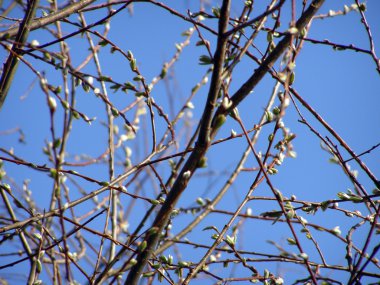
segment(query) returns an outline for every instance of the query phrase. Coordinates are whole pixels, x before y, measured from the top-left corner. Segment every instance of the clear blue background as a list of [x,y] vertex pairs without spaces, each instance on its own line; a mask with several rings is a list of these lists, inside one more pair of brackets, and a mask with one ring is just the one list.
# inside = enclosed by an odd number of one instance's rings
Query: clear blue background
[[[306,42],[296,62],[296,79],[294,86],[305,100],[341,135],[357,154],[379,143],[380,101],[379,91],[380,79],[371,56],[350,51],[334,51],[331,46],[313,44]],[[109,39],[126,51],[131,50],[136,58],[141,72],[148,82],[160,73],[163,63],[169,60],[175,52],[174,44],[185,40],[180,34],[192,25],[159,8],[145,3],[136,3],[132,15],[125,11],[112,18]],[[328,162],[329,154],[320,149],[320,140],[309,131],[305,125],[299,123],[295,110],[292,105],[286,112],[285,123],[297,136],[294,142],[297,159],[287,159],[272,180],[287,198],[294,193],[299,200],[320,201],[336,198],[336,193],[352,187],[350,182],[339,167]],[[49,128],[49,113],[45,97],[36,83],[29,93],[28,88],[36,78],[25,65],[20,64],[12,87],[0,114],[0,132],[20,127],[25,134],[26,145],[18,143],[18,133],[0,136],[0,146],[7,149],[13,148],[16,155],[28,161],[41,165],[49,162],[41,152],[46,140],[51,140]],[[243,137],[210,148],[208,156],[209,168],[199,170],[179,202],[179,207],[195,206],[196,198],[205,194],[211,199],[223,184],[246,146]],[[77,108],[89,117],[98,117],[91,127],[81,120],[75,121],[69,140],[67,161],[73,161],[76,154],[85,154],[96,157],[106,150],[107,142],[107,129],[100,123],[106,121],[104,104],[91,93],[79,90],[77,96]],[[369,50],[368,38],[357,11],[346,15],[314,21],[308,37],[361,47]],[[206,52],[203,47],[194,47],[197,39],[194,34],[190,46],[184,49],[180,59],[169,73],[171,77],[169,84],[173,106],[176,111],[182,106],[192,87],[200,80],[207,68],[198,64],[198,57]],[[278,254],[278,250],[265,241],[273,240],[291,251],[297,249],[287,246],[285,239],[291,235],[285,224],[275,224],[254,220],[247,220],[238,237],[239,248],[259,252]],[[26,167],[5,163],[6,174],[20,184],[28,177],[31,181],[29,185],[37,204],[42,211],[48,207],[53,183],[47,174],[34,171]],[[273,80],[267,75],[253,93],[238,109],[247,127],[251,126],[259,120],[273,86]],[[132,75],[127,60],[116,54],[110,55],[108,46],[100,51],[100,56],[103,72],[118,82],[131,81]],[[344,253],[345,244],[327,233],[312,231],[325,254],[328,264],[345,264]],[[330,229],[340,224],[343,237],[349,228],[359,220],[335,211],[327,211],[313,216],[301,213],[308,221],[318,223]],[[241,175],[217,208],[232,211],[240,202],[255,177],[253,173],[248,172]],[[270,264],[254,263],[262,274],[264,267],[284,277],[286,285],[296,278],[308,275],[304,267],[287,264]],[[230,217],[220,214],[212,214],[187,237],[192,241],[211,245],[210,233],[200,231],[205,226],[214,225],[221,229]],[[380,44],[380,34],[379,1],[368,0],[366,14],[376,45]],[[75,67],[89,54],[86,40],[77,36],[68,40]],[[234,74],[231,94],[249,77],[257,65],[245,58]],[[177,128],[177,133],[184,131],[191,134],[201,114],[208,89],[206,84],[193,101],[195,108],[191,127]],[[138,163],[144,156],[146,142],[151,149],[148,137],[139,132],[135,142],[131,142],[130,147],[134,147],[133,161]],[[152,96],[170,115],[167,89],[161,82],[153,89]],[[105,164],[75,170],[100,180],[107,180],[108,174]],[[166,4],[183,13],[188,9],[193,12],[199,9],[199,1],[165,1]],[[26,57],[37,70],[44,71],[50,83],[59,84],[59,73],[36,61],[30,57]],[[361,158],[375,174],[379,173],[380,151],[377,149]],[[195,261],[206,252],[202,249],[195,249],[186,245],[180,247],[182,259]],[[122,110],[133,98],[133,94],[113,93],[109,91],[110,100]],[[276,203],[253,201],[247,203],[255,215],[278,207]],[[351,5],[349,1],[326,1],[320,13],[342,9],[344,4]],[[52,40],[46,31],[39,30],[30,33],[29,40],[37,39],[41,44]],[[26,271],[27,262],[0,272],[0,276],[8,280],[11,273]],[[240,132],[239,126],[234,121],[228,121],[219,133],[218,138],[229,136],[231,128]],[[173,233],[185,226],[193,217],[181,215],[174,220]],[[255,149],[264,151],[267,143],[266,137],[273,128],[268,125]],[[302,108],[305,116],[322,135],[332,137]],[[281,30],[286,30],[289,18],[290,2],[285,3]],[[364,227],[354,237],[360,249],[369,227]],[[300,238],[310,257],[318,259],[312,245],[306,239]],[[88,24],[102,17],[105,11],[86,13]],[[259,196],[272,196],[264,182],[254,193]],[[363,173],[359,173],[359,179],[369,192],[374,187]],[[94,203],[88,202],[75,210],[77,215],[85,214]],[[168,162],[156,165],[165,179],[169,174]],[[215,47],[215,37],[206,31],[202,33],[211,43],[212,52]],[[266,35],[262,34],[255,44],[263,49],[266,45]],[[134,215],[141,215],[141,211],[150,205],[138,202]],[[90,225],[102,232],[104,219],[100,219]],[[88,193],[97,188],[95,184],[81,182]],[[333,277],[345,282],[348,275],[335,271]],[[94,63],[90,62],[82,71],[95,74]],[[156,197],[148,182],[144,194],[151,198]],[[232,16],[236,16],[240,3],[233,1]],[[209,268],[217,274],[224,275],[219,265]],[[245,167],[255,167],[256,163],[251,155]],[[129,221],[131,231],[139,220],[139,216]],[[200,280],[195,284],[213,284],[214,279]],[[158,133],[162,134],[163,119],[157,117],[159,127]],[[257,15],[266,8],[257,3],[257,11],[252,14]],[[71,191],[71,200],[81,197],[76,191]],[[0,263],[4,264],[15,259],[2,257]],[[204,175],[211,168],[216,174],[211,177]],[[64,24],[62,30],[74,30],[72,26]],[[204,22],[215,28],[215,21],[208,20]],[[14,278],[12,284],[24,284],[21,280]],[[122,128],[123,121],[119,118],[114,121]],[[9,248],[1,247],[0,253],[9,252]],[[4,61],[6,54],[2,48],[0,55]],[[184,150],[185,144],[182,140],[179,150]],[[330,275],[329,271],[323,270],[323,275]],[[50,49],[58,50],[57,44]],[[364,215],[366,209],[359,207]],[[351,162],[353,169],[359,168]],[[119,166],[117,175],[123,170]],[[63,113],[59,110],[56,117]]]

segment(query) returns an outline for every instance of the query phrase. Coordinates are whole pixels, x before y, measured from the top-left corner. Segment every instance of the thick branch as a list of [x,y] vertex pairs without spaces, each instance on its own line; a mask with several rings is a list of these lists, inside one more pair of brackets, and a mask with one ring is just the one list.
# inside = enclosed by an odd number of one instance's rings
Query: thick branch
[[18,59],[20,49],[22,48],[27,39],[30,29],[30,24],[34,17],[39,0],[33,0],[28,3],[26,12],[23,20],[19,28],[16,28],[17,36],[15,42],[16,42],[12,47],[6,62],[4,65],[2,75],[0,79],[0,110],[4,102],[18,66],[19,58]]
[[[258,84],[268,71],[275,63],[278,59],[289,46],[294,35],[289,33],[279,42],[275,48],[263,62],[254,72],[252,76],[239,88],[231,98],[232,104],[227,110],[220,106],[216,114],[224,114],[228,113],[248,96],[253,88]],[[299,32],[311,21],[313,17],[324,2],[324,0],[314,0],[310,5],[306,11],[304,12],[296,23],[296,27]]]
[[218,96],[219,91],[221,87],[222,79],[223,67],[225,59],[226,48],[227,38],[224,33],[226,30],[228,25],[229,11],[229,7],[223,7],[225,6],[229,6],[229,1],[224,1],[223,6],[221,12],[219,24],[219,32],[216,49],[214,57],[214,69],[212,75],[210,87],[207,100],[201,121],[201,126],[198,140],[197,144],[203,147],[207,144],[207,147],[210,143],[210,136],[211,120]]
[[[220,115],[224,116],[242,101],[264,76],[290,44],[293,35],[289,34],[282,40],[274,50],[243,86],[238,90],[232,98],[233,104],[229,109],[225,109],[223,106],[219,108],[214,117],[212,126],[210,120],[215,104],[216,97],[220,87],[221,81],[220,76],[216,78],[221,72],[224,59],[224,54],[225,50],[222,46],[226,44],[225,29],[221,30],[223,26],[227,27],[227,23],[222,23],[228,19],[229,1],[224,1],[221,11],[221,16],[219,24],[218,45],[214,58],[214,70],[210,90],[202,118],[200,134],[195,148],[175,182],[165,202],[157,215],[155,220],[151,228],[151,232],[147,234],[144,241],[147,245],[145,249],[137,255],[137,263],[132,267],[125,284],[132,285],[136,285],[147,262],[155,249],[162,231],[167,223],[174,208],[180,196],[185,189],[189,180],[196,169],[198,161],[203,157],[207,150],[211,138],[217,133],[217,122]],[[295,25],[300,32],[309,22],[324,2],[324,0],[315,0],[302,15]]]
[[[68,6],[63,9],[49,15],[45,17],[39,18],[34,19],[30,24],[29,28],[31,31],[37,29],[55,22],[64,18],[71,15],[72,14],[94,2],[96,1],[94,0],[81,0],[83,1],[76,2],[71,5]],[[0,38],[3,38],[5,36],[9,37],[13,37],[17,35],[19,28],[20,27],[16,27],[3,31],[0,32]]]
[[160,234],[166,225],[180,196],[186,188],[188,182],[195,171],[200,160],[204,155],[210,145],[210,133],[212,114],[216,104],[217,96],[221,86],[221,78],[225,56],[227,39],[224,35],[228,25],[230,4],[230,0],[224,0],[221,10],[218,35],[217,47],[214,56],[214,67],[208,96],[201,122],[200,133],[194,150],[185,164],[182,170],[174,183],[172,188],[168,195],[166,200],[156,217],[150,230],[147,234],[144,241],[147,245],[145,249],[137,255],[137,263],[132,267],[128,276],[125,282],[128,285],[137,285],[142,272],[148,260],[154,252],[160,237]]

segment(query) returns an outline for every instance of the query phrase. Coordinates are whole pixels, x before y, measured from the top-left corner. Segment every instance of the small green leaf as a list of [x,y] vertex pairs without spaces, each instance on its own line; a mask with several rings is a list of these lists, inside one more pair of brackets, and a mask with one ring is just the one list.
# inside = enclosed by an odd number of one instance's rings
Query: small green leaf
[[108,82],[112,82],[112,78],[108,76],[100,76],[99,79],[99,81]]
[[137,70],[136,59],[132,58],[134,59],[131,59],[130,63],[130,67],[132,71],[136,71]]
[[272,167],[273,168],[270,168],[267,170],[268,174],[273,175],[274,175],[278,173],[278,170],[277,169]]
[[61,93],[62,89],[62,86],[60,85],[56,87],[53,92],[56,94],[57,94]]
[[56,179],[58,174],[57,170],[53,168],[50,169],[50,174],[52,178]]
[[114,107],[112,107],[111,110],[112,114],[114,117],[118,117],[119,115],[119,111]]
[[324,211],[327,209],[330,203],[330,201],[325,201],[321,203],[321,209]]
[[215,240],[219,238],[219,234],[214,234],[210,237]]
[[286,139],[285,139],[287,143],[288,143],[295,139],[296,138],[296,134],[293,133],[289,134],[287,137],[286,135]]
[[203,227],[202,231],[211,230],[211,229],[217,232],[219,232],[217,228],[214,226],[208,226],[204,228]]
[[296,241],[295,240],[291,238],[287,238],[288,244],[291,245],[296,245]]
[[300,35],[301,37],[305,37],[307,33],[307,29],[305,27],[301,30]]
[[292,34],[293,35],[298,33],[298,29],[294,26],[292,28],[291,26],[288,30],[289,34]]
[[212,7],[212,13],[213,13],[215,17],[219,18],[220,16],[220,8],[218,7]]
[[308,255],[305,253],[303,252],[299,254],[299,258],[300,257],[305,260],[309,259],[308,258]]
[[178,264],[179,267],[188,267],[189,265],[189,263],[185,261],[179,261]]
[[138,252],[142,252],[146,249],[147,245],[147,241],[145,240],[139,244],[138,249],[137,247]]
[[338,198],[342,199],[343,200],[349,200],[350,198],[351,197],[347,194],[343,192],[338,192],[337,194]]
[[168,259],[165,255],[161,255],[160,257],[160,261],[163,263],[168,263]]
[[226,120],[226,116],[222,114],[218,115],[215,119],[214,126],[213,125],[214,129],[218,129],[224,124]]
[[170,253],[168,256],[168,263],[169,265],[173,264],[173,257]]
[[83,82],[82,83],[82,87],[83,89],[86,93],[90,91],[90,86],[87,84]]
[[127,58],[130,60],[134,58],[133,54],[129,49],[127,52]]
[[167,68],[165,67],[163,67],[161,71],[160,76],[162,79],[165,78],[165,77],[167,73]]
[[6,183],[3,183],[2,185],[8,193],[11,193],[12,192],[11,189],[10,185]]
[[104,40],[101,41],[97,44],[103,47],[105,47],[108,43],[108,41]]
[[1,40],[6,40],[10,38],[10,34],[9,33],[5,33],[2,38]]
[[294,210],[290,210],[286,212],[286,216],[289,220],[290,219],[294,218],[295,214]]
[[201,206],[204,206],[205,204],[205,200],[204,202],[203,198],[199,197],[196,199],[197,204]]
[[273,33],[272,32],[268,32],[267,35],[267,42],[269,42],[269,43],[273,41]]
[[273,113],[271,111],[265,110],[266,122],[270,122],[273,121],[274,117]]
[[264,278],[267,279],[270,277],[270,271],[267,269],[265,269],[264,272]]
[[132,83],[128,82],[126,82],[125,84],[124,82],[123,88],[124,88],[128,90],[136,90],[136,88]]
[[147,232],[147,235],[153,235],[157,234],[159,230],[158,227],[154,227],[150,228]]
[[341,235],[341,231],[339,226],[337,226],[333,228],[332,231],[335,235]]
[[277,107],[274,107],[272,111],[275,116],[276,114],[276,116],[280,114],[281,112],[281,111],[280,107],[276,106]]
[[198,161],[197,166],[199,168],[203,168],[207,167],[207,157],[204,156]]
[[151,272],[147,272],[142,274],[143,277],[151,277],[156,273],[153,271]]
[[114,90],[114,92],[116,92],[123,86],[119,84],[115,84],[111,86],[110,85],[110,89]]
[[225,240],[227,244],[233,247],[234,245],[235,247],[236,241],[236,236],[230,237],[232,236],[227,235]]
[[55,112],[57,105],[56,101],[54,97],[49,96],[48,99],[48,105],[51,111],[51,112]]
[[140,75],[137,75],[137,76],[133,78],[133,80],[138,82],[139,81],[143,81],[144,79],[144,77]]
[[146,97],[146,93],[144,92],[136,92],[135,95],[137,97]]
[[181,33],[181,36],[190,36],[192,34],[193,30],[193,28],[191,28]]
[[292,85],[294,83],[295,79],[295,72],[291,72],[289,79],[289,85]]
[[69,103],[67,101],[63,100],[61,101],[61,105],[62,105],[64,109],[68,110],[70,107]]
[[282,216],[282,212],[280,211],[267,211],[269,212],[264,212],[260,215],[264,217],[278,218]]
[[53,148],[58,148],[61,144],[62,141],[61,138],[58,138],[54,140],[53,144]]
[[133,265],[137,264],[137,260],[133,258],[133,259],[130,260],[129,264],[133,266]]
[[40,259],[37,259],[36,262],[36,273],[41,273],[42,271],[42,265]]
[[160,201],[153,199],[152,200],[151,198],[150,203],[154,205],[159,205],[160,203]]
[[199,59],[199,64],[202,65],[208,65],[213,64],[213,59],[206,55],[201,55]]

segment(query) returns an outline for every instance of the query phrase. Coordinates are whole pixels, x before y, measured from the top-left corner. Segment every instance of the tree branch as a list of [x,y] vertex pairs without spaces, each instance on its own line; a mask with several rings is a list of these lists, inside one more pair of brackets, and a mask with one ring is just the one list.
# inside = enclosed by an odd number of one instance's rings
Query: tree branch
[[[222,107],[219,107],[216,113],[216,116],[220,114],[227,114],[231,111],[250,94],[251,90],[258,84],[268,71],[275,63],[278,59],[289,46],[294,35],[289,33],[279,42],[275,48],[258,68],[254,72],[252,76],[239,88],[231,98],[232,104],[229,108],[226,109]],[[324,2],[324,0],[314,0],[310,5],[308,9],[304,12],[296,23],[296,27],[299,32],[311,21],[313,17]]]
[[12,47],[6,62],[4,66],[2,75],[0,79],[0,110],[4,102],[18,66],[19,58],[18,59],[20,49],[22,48],[27,39],[30,29],[30,24],[34,17],[39,0],[32,0],[28,2],[27,9],[24,18],[22,22],[17,30],[17,36],[14,44]]
[[[60,10],[45,17],[35,19],[30,23],[29,28],[30,31],[40,28],[55,22],[64,18],[71,15],[72,14],[94,2],[96,1],[94,0],[83,0],[74,3],[61,10]],[[11,37],[11,38],[17,35],[19,28],[20,27],[16,27],[3,31],[0,32],[0,38],[7,37]]]
[[137,262],[131,269],[125,283],[127,285],[137,285],[142,272],[148,260],[154,252],[160,237],[160,234],[166,225],[180,196],[186,188],[188,182],[195,171],[199,161],[204,155],[210,145],[210,136],[212,113],[215,107],[217,96],[221,86],[221,78],[224,62],[226,49],[227,39],[224,34],[227,28],[228,24],[230,5],[230,0],[224,0],[221,9],[219,24],[218,38],[217,45],[214,57],[214,68],[211,81],[208,97],[200,124],[201,124],[199,136],[194,149],[184,166],[182,170],[174,183],[172,188],[168,195],[166,200],[156,217],[150,230],[147,234],[143,242],[146,242],[146,248],[137,255]]

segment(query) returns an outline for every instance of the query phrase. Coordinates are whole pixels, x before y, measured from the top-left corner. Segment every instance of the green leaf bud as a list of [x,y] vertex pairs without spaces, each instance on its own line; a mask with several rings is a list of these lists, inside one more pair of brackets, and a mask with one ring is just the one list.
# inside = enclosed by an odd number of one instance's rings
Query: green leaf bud
[[130,63],[130,67],[132,71],[136,71],[137,70],[136,59],[132,58],[134,59],[131,59]]
[[215,129],[215,130],[220,128],[225,122],[226,120],[226,116],[222,114],[218,115],[215,119],[213,128]]
[[202,65],[206,65],[213,64],[213,59],[208,56],[205,55],[201,55],[199,59],[199,64]]
[[147,272],[142,274],[143,277],[151,277],[156,273],[153,271],[151,272]]
[[287,238],[288,244],[291,245],[296,245],[296,241],[295,240],[291,238]]
[[36,271],[37,273],[41,273],[42,271],[42,265],[40,259],[37,259],[36,262]]
[[197,166],[199,168],[203,168],[207,167],[207,157],[204,156],[198,161]]
[[146,249],[147,245],[147,241],[145,240],[139,244],[138,249],[137,247],[138,252],[142,252]]
[[111,110],[112,114],[114,117],[118,117],[119,115],[119,111],[114,107],[112,107]]
[[295,72],[291,72],[289,79],[289,85],[292,85],[294,83],[295,79]]

